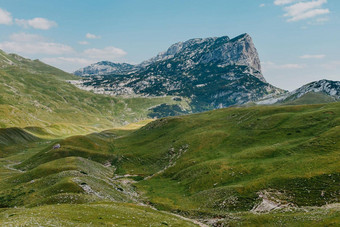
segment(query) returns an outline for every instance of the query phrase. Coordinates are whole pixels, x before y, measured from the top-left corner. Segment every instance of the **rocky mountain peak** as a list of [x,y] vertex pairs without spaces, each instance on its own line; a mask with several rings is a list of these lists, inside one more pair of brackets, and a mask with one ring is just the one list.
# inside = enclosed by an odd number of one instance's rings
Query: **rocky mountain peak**
[[184,42],[178,42],[172,45],[165,51],[160,53],[156,56],[135,66],[125,63],[121,64],[104,61],[96,63],[74,72],[75,75],[84,76],[98,75],[119,74],[130,74],[143,69],[155,63],[164,62],[170,60],[174,62],[181,62],[177,66],[178,70],[184,71],[202,64],[217,64],[221,67],[225,67],[231,65],[248,66],[248,72],[264,82],[266,82],[262,74],[260,60],[252,39],[249,34],[246,33],[231,39],[227,36],[204,38],[198,38],[190,39]]
[[134,71],[135,70],[135,66],[127,63],[115,63],[108,61],[102,61],[90,65],[84,68],[78,70],[74,72],[75,75],[82,76],[104,75],[111,74],[119,74],[130,73]]
[[[236,37],[229,41],[230,45],[234,48],[230,48],[235,50],[235,55],[233,60],[237,63],[236,64],[249,66],[260,72],[261,72],[261,64],[257,50],[250,35],[246,33]],[[228,51],[228,49],[225,50]]]
[[231,39],[227,36],[207,38],[198,38],[187,40],[189,41],[175,43],[165,51],[160,53],[155,57],[141,63],[141,66],[146,66],[154,63],[171,59],[178,61],[183,62],[182,66],[184,69],[189,68],[195,65],[200,64],[216,63],[222,66],[222,67],[230,65],[241,65],[250,67],[251,74],[253,74],[262,81],[265,82],[264,76],[262,76],[260,60],[252,39],[250,35],[246,33]]
[[[296,100],[306,95],[311,94],[320,94],[325,96],[323,97],[328,97],[328,100],[335,101],[340,100],[340,81],[335,81],[323,79],[324,80],[314,81],[302,86],[294,91],[290,92],[283,93],[279,95],[272,95],[256,102],[257,104],[264,105],[272,104],[277,103],[288,103]],[[322,103],[326,100],[324,99],[320,102],[320,99],[313,97],[313,102],[318,103]],[[311,105],[311,100],[307,102]],[[300,104],[302,103],[297,103]]]
[[336,81],[326,80],[325,79],[323,80],[315,81],[307,84],[291,92],[292,95],[296,95],[297,99],[298,98],[305,94],[310,92],[319,93],[323,93],[335,98],[336,99],[340,99],[340,81]]

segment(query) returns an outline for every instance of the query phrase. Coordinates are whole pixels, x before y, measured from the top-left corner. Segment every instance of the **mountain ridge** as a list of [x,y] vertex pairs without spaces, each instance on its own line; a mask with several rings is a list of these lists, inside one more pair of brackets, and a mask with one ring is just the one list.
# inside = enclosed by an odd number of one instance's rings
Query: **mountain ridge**
[[75,80],[80,78],[78,77],[46,64],[38,60],[27,59],[15,54],[10,54],[0,51],[0,128],[17,127],[46,127],[51,132],[70,134],[76,132],[82,133],[89,131],[117,126],[145,119],[150,111],[148,109],[164,103],[173,104],[182,102],[184,106],[186,101],[176,101],[169,97],[145,98],[131,98],[125,99],[100,95],[89,92],[79,89],[67,82],[67,80]]
[[100,75],[90,76],[82,80],[70,82],[83,89],[91,90],[96,93],[112,95],[152,97],[157,96],[178,96],[190,99],[192,108],[194,112],[198,112],[230,106],[244,104],[250,101],[255,101],[270,94],[275,95],[281,94],[285,92],[284,90],[277,88],[267,83],[262,74],[259,55],[249,34],[246,33],[231,39],[227,36],[208,38],[198,38],[176,43],[172,45],[165,51],[160,53],[156,56],[136,66],[137,70],[130,73],[122,74]]
[[[113,74],[121,74],[124,72],[128,72],[129,69],[133,71],[147,66],[153,63],[173,58],[180,53],[182,60],[189,61],[186,65],[196,64],[191,59],[187,59],[187,57],[202,61],[202,63],[208,63],[212,61],[219,62],[220,64],[231,65],[246,65],[251,67],[262,74],[260,60],[257,51],[249,34],[245,33],[231,39],[227,36],[218,37],[198,38],[190,39],[184,42],[178,42],[172,45],[165,51],[158,53],[156,56],[144,61],[139,64],[134,65],[127,63],[116,63],[108,61],[101,61],[75,71],[73,74],[80,76],[102,75]],[[228,48],[231,49],[231,45],[240,40],[246,43],[241,43],[241,46],[238,46],[239,49],[250,49],[250,55],[246,51],[242,53],[241,59],[238,59],[237,53],[234,52],[232,57],[229,53],[226,55],[222,53],[228,53]],[[206,44],[208,51],[206,55],[195,57],[198,54],[193,52],[192,48],[199,44]],[[217,53],[209,53],[213,48],[213,44],[220,43],[224,43],[226,44],[220,46],[220,48],[216,48]],[[264,82],[266,82],[264,77],[256,74],[257,77]],[[100,68],[100,66],[105,66],[107,67]]]
[[266,98],[255,103],[259,104],[313,104],[328,102],[335,102],[340,100],[340,81],[335,81],[323,79],[322,80],[314,81],[304,85],[292,91],[282,95]]
[[73,73],[74,75],[81,76],[101,75],[110,74],[119,74],[128,73],[136,68],[134,65],[126,63],[115,63],[108,61],[101,61],[90,65],[78,70]]

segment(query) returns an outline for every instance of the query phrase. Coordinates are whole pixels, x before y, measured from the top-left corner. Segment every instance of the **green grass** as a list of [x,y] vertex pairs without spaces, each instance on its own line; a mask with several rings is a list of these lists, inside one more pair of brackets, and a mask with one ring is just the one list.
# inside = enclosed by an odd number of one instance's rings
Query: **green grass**
[[[338,138],[340,134],[340,103],[325,105],[269,107],[231,108],[188,116],[169,118],[158,120],[127,136],[114,141],[114,154],[121,156],[121,160],[118,164],[118,173],[138,174],[144,176],[151,175],[167,166],[172,155],[178,153],[184,145],[188,145],[188,150],[177,160],[175,165],[167,169],[163,173],[148,180],[141,181],[136,185],[145,192],[146,198],[157,206],[171,210],[179,210],[195,214],[208,213],[223,213],[228,211],[249,210],[259,201],[256,193],[262,189],[271,188],[284,191],[293,203],[300,206],[311,205],[318,206],[339,201],[338,186],[339,179],[340,145]],[[231,197],[235,197],[237,201],[227,201]],[[208,199],[214,201],[209,204]]]
[[0,225],[5,226],[29,226],[33,225],[46,226],[127,226],[196,226],[196,225],[188,221],[181,220],[181,219],[170,214],[160,212],[147,207],[139,206],[134,204],[112,203],[91,203],[93,204],[73,205],[68,204],[43,206],[30,209],[10,209],[2,211],[0,209]]
[[[22,214],[17,220],[27,220],[29,211],[33,213],[41,206],[56,207],[61,204],[83,207],[90,206],[92,202],[118,202],[122,206],[127,203],[148,203],[160,210],[170,211],[197,218],[209,219],[218,218],[232,226],[243,224],[251,226],[261,223],[268,226],[275,224],[317,225],[338,223],[337,210],[326,210],[320,206],[339,202],[340,160],[340,102],[327,104],[294,106],[262,106],[242,108],[228,108],[199,114],[161,119],[95,133],[62,137],[58,127],[53,132],[50,126],[7,129],[2,130],[3,155],[0,161],[0,203],[3,208],[23,207]],[[302,209],[286,213],[254,214],[248,211],[261,202],[258,193],[265,190],[280,192],[281,199],[298,207],[314,206],[316,210],[306,212]],[[51,149],[56,142],[61,145],[61,149]],[[84,191],[84,185],[91,188],[91,192]],[[68,131],[71,135],[80,129]],[[68,223],[68,216],[61,219]],[[69,216],[76,215],[72,211]]]
[[295,105],[310,104],[314,104],[327,103],[336,102],[336,100],[332,97],[328,95],[321,93],[320,93],[311,92],[307,93],[298,98],[298,99],[293,100],[291,99],[296,97],[287,98],[289,99],[287,100],[285,100],[283,104],[286,105]]
[[[155,121],[146,120],[125,126],[129,122],[136,122],[150,115],[150,108],[165,103],[170,105],[177,104],[189,110],[188,100],[175,101],[171,97],[149,98],[124,98],[103,96],[80,90],[65,81],[76,77],[39,62],[0,52],[0,225],[34,225],[85,225],[151,225],[160,226],[164,225],[183,226],[192,224],[171,215],[133,204],[144,203],[163,210],[233,226],[282,225],[302,226],[307,225],[339,225],[339,208],[326,208],[321,206],[339,203],[340,161],[340,103],[309,105],[238,107],[217,110],[193,115],[163,118]],[[271,192],[270,196],[298,207],[291,211],[256,214],[249,211],[263,200],[258,195],[263,192]],[[319,94],[309,94],[289,104],[311,103],[329,100]],[[60,144],[61,148],[53,149],[54,144]]]
[[[36,127],[44,128],[45,132],[58,136],[67,136],[92,132],[115,127],[123,125],[129,122],[135,122],[147,118],[151,108],[164,103],[173,104],[177,104],[186,108],[189,108],[186,100],[179,101],[175,101],[170,97],[142,98],[134,98],[112,97],[103,95],[99,95],[79,89],[65,81],[79,79],[79,78],[43,63],[37,60],[34,61],[17,56],[0,52],[0,128],[17,127],[23,128],[27,127],[31,128]],[[8,64],[9,61],[13,62],[13,65]]]
[[[27,180],[42,178],[36,174],[41,172],[47,173],[50,166],[52,172],[67,171],[60,167],[58,171],[52,166],[62,166],[68,168],[66,160],[71,157],[81,157],[102,164],[111,163],[115,169],[114,175],[137,175],[138,182],[134,184],[144,194],[143,199],[160,209],[179,212],[191,215],[208,217],[231,212],[248,211],[261,201],[257,195],[259,191],[270,189],[281,191],[285,196],[287,201],[298,206],[320,206],[339,201],[339,188],[338,183],[340,179],[339,158],[340,103],[318,105],[230,108],[193,115],[167,118],[154,121],[138,130],[112,130],[84,136],[74,136],[59,141],[62,147],[56,150],[51,149],[55,141],[22,162],[16,167],[27,172],[15,177],[16,181],[23,178]],[[80,166],[74,165],[73,169],[81,170]],[[155,174],[155,176],[141,180],[141,179]]]
[[269,226],[267,227],[276,226],[292,226],[297,227],[306,226],[340,226],[340,214],[339,203],[337,206],[330,208],[323,207],[323,208],[308,207],[303,209],[296,209],[291,211],[281,212],[275,212],[264,214],[256,214],[249,212],[244,212],[227,214],[226,217],[222,218],[217,223],[221,225],[234,226]]

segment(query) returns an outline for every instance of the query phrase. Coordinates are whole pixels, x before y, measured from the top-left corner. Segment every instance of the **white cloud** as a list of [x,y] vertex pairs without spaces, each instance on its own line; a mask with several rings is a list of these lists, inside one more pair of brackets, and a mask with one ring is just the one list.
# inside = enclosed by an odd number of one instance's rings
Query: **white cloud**
[[261,8],[266,6],[264,5],[266,4],[260,4],[259,7],[261,7]]
[[86,58],[69,57],[57,57],[55,58],[42,58],[41,60],[49,64],[56,64],[71,63],[85,66],[89,65],[93,63],[93,60],[85,59]]
[[113,59],[125,56],[127,53],[123,50],[122,49],[111,46],[101,49],[93,48],[85,50],[84,53],[84,54],[90,58],[92,58],[100,60],[104,60]]
[[88,45],[90,43],[86,41],[79,41],[78,43],[81,45]]
[[13,18],[9,12],[0,8],[0,24],[12,25],[13,21],[14,20],[17,25],[27,28],[31,27],[35,29],[46,30],[47,30],[51,28],[57,26],[57,23],[53,21],[49,20],[45,18],[38,17],[31,19],[28,20],[24,19],[17,19],[19,18],[14,19]]
[[10,13],[5,10],[4,10],[0,8],[0,24],[3,24],[8,25],[12,24],[13,20],[13,19]]
[[321,18],[317,18],[313,21],[307,22],[311,25],[321,25],[325,24],[325,22],[329,21],[329,17],[319,17]]
[[326,57],[327,56],[323,54],[315,55],[311,55],[308,54],[300,56],[301,59],[322,59]]
[[45,57],[47,58],[42,58],[41,61],[47,64],[52,65],[55,67],[62,69],[71,73],[80,68],[82,68],[91,64],[95,62],[91,59],[91,60],[79,57]]
[[278,64],[268,61],[270,62],[264,62],[262,63],[263,67],[265,70],[270,69],[302,69],[306,67],[306,65],[302,64]]
[[309,10],[314,9],[321,6],[326,3],[327,3],[327,0],[314,0],[316,1],[299,2],[295,4],[285,7],[285,9],[287,12],[286,16],[295,16],[305,12]]
[[47,30],[53,27],[57,26],[57,23],[53,21],[47,20],[49,19],[41,18],[37,17],[29,20],[21,19],[15,19],[16,24],[18,25],[26,28],[31,27],[35,29],[46,30]]
[[[286,12],[283,16],[287,18],[287,22],[294,22],[307,19],[314,18],[321,15],[325,15],[330,13],[330,10],[326,8],[322,8],[325,3],[326,5],[327,1],[328,0],[275,0],[273,4],[280,6],[284,6],[283,10]],[[321,21],[324,22],[326,21]]]
[[112,46],[101,49],[95,49],[97,48],[88,49],[80,53],[74,53],[73,55],[56,57],[50,57],[42,58],[41,60],[46,63],[65,70],[69,72],[73,72],[78,69],[100,61],[106,60],[118,62],[116,61],[127,54],[124,50]]
[[302,13],[298,15],[294,16],[287,20],[289,22],[293,22],[306,19],[313,18],[317,16],[322,15],[328,14],[330,13],[329,9],[315,9],[313,10],[312,10]]
[[21,33],[15,33],[10,36],[10,41],[0,42],[0,49],[4,50],[8,52],[12,52],[20,54],[38,54],[59,55],[73,53],[74,51],[72,47],[63,44],[51,42],[46,41],[44,37],[37,35],[33,34]]
[[[104,48],[89,48],[79,53],[70,46],[63,44],[51,41],[40,35],[22,32],[20,33],[15,33],[10,35],[8,40],[0,43],[0,49],[1,49],[7,52],[20,54],[26,57],[40,57],[42,61],[43,61],[54,66],[71,72],[82,67],[84,67],[93,63],[104,60],[114,61],[118,61],[127,54],[124,50],[113,46],[109,46]],[[87,41],[79,41],[83,44],[87,44]]]
[[40,59],[44,62],[67,71],[72,72],[78,69],[100,61],[106,60],[118,62],[116,61],[127,54],[124,50],[112,46],[101,49],[93,48],[84,50],[83,52],[76,52],[70,55],[61,56],[55,57],[47,57]]
[[284,5],[292,3],[296,1],[297,0],[275,0],[274,3],[276,5]]
[[0,49],[4,50],[8,52],[12,52],[22,54],[39,54],[58,55],[67,53],[71,53],[73,52],[73,48],[69,46],[63,44],[48,42],[38,42],[34,43],[24,42],[3,42],[1,43],[0,44]]
[[86,34],[86,38],[91,39],[100,39],[101,37],[94,34],[88,33]]
[[22,32],[20,33],[15,33],[9,36],[11,41],[20,42],[31,42],[44,41],[45,39],[45,38],[39,35],[34,34],[30,34]]

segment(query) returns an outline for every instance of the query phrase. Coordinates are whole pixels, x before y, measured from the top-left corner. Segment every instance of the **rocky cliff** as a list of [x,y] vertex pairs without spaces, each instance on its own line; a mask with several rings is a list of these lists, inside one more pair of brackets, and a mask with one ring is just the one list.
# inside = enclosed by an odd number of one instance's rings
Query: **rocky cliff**
[[102,61],[97,63],[91,64],[91,65],[84,68],[78,70],[74,72],[75,75],[80,76],[89,76],[98,75],[117,74],[122,74],[126,73],[133,72],[135,68],[135,66],[130,64],[124,63],[115,63],[107,61]]
[[179,42],[173,45],[166,51],[160,53],[155,57],[143,62],[141,65],[145,66],[166,60],[173,59],[182,61],[181,68],[183,69],[187,69],[199,64],[217,63],[222,66],[233,65],[241,65],[250,67],[257,78],[265,82],[263,75],[262,77],[260,60],[258,54],[251,37],[247,33],[231,39],[227,36],[201,39],[191,39],[185,42]]
[[269,95],[276,95],[285,92],[267,83],[262,74],[260,60],[258,54],[251,38],[247,33],[231,39],[226,36],[216,38],[192,39],[185,42],[180,42],[173,45],[167,50],[158,54],[157,56],[134,66],[132,71],[127,71],[125,73],[115,73],[104,75],[98,72],[97,76],[92,76],[80,81],[73,82],[76,86],[99,93],[113,95],[136,96],[178,96],[190,99],[194,112],[202,111],[234,105],[244,104],[250,101],[255,101]]

